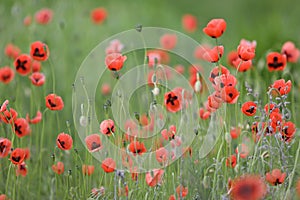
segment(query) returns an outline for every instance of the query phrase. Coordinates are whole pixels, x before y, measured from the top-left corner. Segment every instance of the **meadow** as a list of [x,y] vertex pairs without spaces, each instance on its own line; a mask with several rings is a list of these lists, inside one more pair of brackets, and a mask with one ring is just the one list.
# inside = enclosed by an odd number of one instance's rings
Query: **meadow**
[[299,68],[300,44],[299,8],[296,0],[280,1],[190,1],[159,0],[145,1],[63,1],[29,0],[12,1],[2,0],[0,7],[0,199],[170,199],[204,199],[242,200],[269,199],[300,199],[300,171],[299,108],[300,72]]

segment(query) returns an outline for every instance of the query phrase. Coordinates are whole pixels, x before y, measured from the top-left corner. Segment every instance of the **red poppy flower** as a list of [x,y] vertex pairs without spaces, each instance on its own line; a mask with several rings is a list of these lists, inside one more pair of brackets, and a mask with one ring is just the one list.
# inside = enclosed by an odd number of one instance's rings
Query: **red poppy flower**
[[15,74],[13,70],[10,67],[6,66],[1,68],[0,69],[0,82],[4,82],[2,83],[6,84],[10,83],[13,79]]
[[300,179],[298,179],[296,187],[296,192],[299,198],[300,196]]
[[122,165],[128,169],[131,169],[133,164],[133,161],[130,155],[124,150],[123,152],[122,150]]
[[237,100],[239,96],[239,93],[237,89],[233,86],[225,86],[221,91],[221,96],[223,100],[227,103],[232,104],[236,103]]
[[295,134],[296,132],[296,128],[295,124],[289,121],[290,122],[285,122],[282,126],[281,133],[282,139],[287,142],[290,142]]
[[73,141],[72,137],[68,134],[62,133],[60,133],[57,138],[56,141],[56,143],[58,147],[59,148],[63,150],[70,150],[72,147]]
[[63,162],[57,162],[57,164],[56,165],[52,165],[52,169],[55,173],[59,175],[63,173],[64,171],[64,166]]
[[296,63],[298,60],[300,56],[300,50],[297,48],[296,48],[294,43],[290,41],[288,41],[282,46],[281,53],[286,55],[287,61],[287,62]]
[[206,52],[211,50],[211,48],[212,50],[211,45],[206,44],[202,44],[202,45],[197,46],[194,51],[194,56],[195,58],[200,60],[204,60],[204,57],[203,57]]
[[87,147],[90,152],[94,152],[98,151],[102,149],[102,143],[99,135],[97,134],[92,134],[90,135],[85,138],[85,142]]
[[239,58],[243,60],[244,61],[252,60],[255,56],[255,47],[253,47],[253,46],[246,43],[247,44],[240,44],[237,49],[238,54]]
[[5,100],[0,107],[0,112],[3,112],[7,110],[7,105],[9,104],[9,100]]
[[238,138],[241,132],[241,128],[239,127],[233,127],[235,128],[231,128],[230,133],[232,139],[234,139]]
[[148,65],[150,67],[155,67],[153,66],[157,65],[161,63],[161,57],[159,53],[155,52],[149,52],[147,53]]
[[282,115],[281,114],[276,112],[272,112],[270,115],[270,117],[271,123],[275,125],[276,126],[280,126],[282,122]]
[[243,143],[239,145],[238,146],[235,151],[237,155],[238,154],[240,157],[241,158],[246,158],[248,155],[250,151],[247,145]]
[[137,141],[133,141],[129,144],[128,149],[129,151],[133,153],[134,156],[136,156],[136,154],[141,155],[146,152],[147,152],[147,150],[144,144],[144,143]]
[[174,139],[176,131],[176,127],[175,125],[171,125],[169,128],[169,132],[167,129],[163,129],[161,132],[162,136],[165,140],[169,140]]
[[32,22],[32,17],[29,15],[27,16],[23,19],[23,22],[24,26],[29,26]]
[[42,119],[42,113],[39,111],[37,111],[36,116],[32,119],[30,119],[28,112],[26,115],[26,121],[31,124],[35,124],[39,123]]
[[250,101],[246,102],[242,105],[241,110],[244,114],[248,116],[252,116],[256,114],[257,105],[253,101]]
[[268,115],[269,113],[270,110],[270,113],[275,112],[279,113],[280,111],[276,104],[272,103],[268,104],[266,104],[264,108],[265,111]]
[[175,71],[180,74],[184,74],[185,68],[183,65],[177,64],[179,65],[174,66]]
[[181,185],[179,185],[178,187],[177,185],[176,192],[179,198],[180,197],[186,197],[188,193],[188,187],[185,187]]
[[[278,90],[280,94],[281,95],[285,95],[289,93],[291,89],[292,85],[291,81],[289,79],[286,83],[284,79],[279,79],[281,80],[276,80],[271,86],[271,88],[274,88]],[[274,94],[277,95],[277,93]]]
[[[154,58],[156,57],[159,56],[159,59],[157,63],[162,63],[166,64],[169,63],[170,59],[170,57],[168,53],[169,52],[167,52],[163,50],[157,49],[153,49],[155,50],[148,50],[147,53],[148,60],[150,63],[150,58],[151,56],[149,55],[153,55]],[[153,60],[154,61],[156,60],[153,59]],[[150,64],[149,67],[151,67]],[[152,63],[154,64],[154,62]]]
[[216,91],[219,91],[226,86],[235,86],[237,84],[237,80],[234,75],[230,74],[222,74],[222,75],[215,77],[214,81],[215,85],[214,83],[213,85]]
[[286,175],[286,173],[282,173],[279,169],[275,169],[270,173],[271,172],[266,173],[266,181],[270,183],[271,185],[275,186],[283,183],[285,179]]
[[30,157],[30,149],[28,148],[23,148],[23,149],[25,153],[25,155],[24,160],[28,160]]
[[219,60],[222,56],[224,52],[224,48],[221,44],[220,46],[216,46],[211,49],[207,50],[206,51],[203,55],[203,59],[209,62],[214,63],[219,61]]
[[113,132],[114,134],[115,130],[114,121],[110,119],[106,119],[108,120],[103,120],[100,125],[100,132],[104,134],[105,135],[110,136]]
[[29,125],[27,121],[25,121],[27,120],[23,118],[19,118],[14,121],[14,131],[16,135],[20,138],[25,136],[29,134],[30,134],[31,130]]
[[105,84],[102,84],[101,88],[101,92],[103,95],[107,95],[110,94],[111,90],[111,86],[107,83],[103,83]]
[[5,55],[10,58],[15,59],[20,55],[21,51],[19,48],[20,47],[18,47],[13,44],[10,43],[6,45],[5,50]]
[[234,67],[234,66],[233,62],[239,58],[238,55],[237,51],[230,51],[227,55],[227,61],[229,65]]
[[109,173],[114,172],[114,171],[116,167],[116,162],[111,158],[106,158],[106,159],[102,161],[102,165],[101,166],[103,170],[107,173]]
[[46,105],[48,109],[53,110],[62,110],[64,107],[64,103],[61,97],[55,94],[48,94],[50,95],[46,96],[45,101],[46,99]]
[[32,70],[33,74],[35,72],[40,72],[41,68],[41,62],[34,60],[33,59],[32,66]]
[[39,24],[45,25],[51,22],[51,21],[53,17],[53,12],[52,10],[47,8],[44,8],[36,12],[35,17],[35,21]]
[[30,73],[31,71],[31,59],[29,55],[25,54],[22,54],[16,58],[14,62],[14,67],[15,65],[16,70],[20,75],[24,76]]
[[0,138],[0,158],[4,158],[4,157],[8,156],[9,152],[10,154],[11,148],[11,144],[12,144],[10,140],[6,138]]
[[129,191],[128,185],[124,185],[124,187],[119,187],[118,190],[119,188],[118,195],[119,196],[126,196],[127,198]]
[[226,29],[226,23],[224,19],[212,19],[203,30],[204,33],[209,36],[213,38],[217,38],[221,36],[222,36],[222,35]]
[[213,95],[209,95],[207,101],[207,105],[209,109],[207,110],[210,110],[212,112],[216,111],[218,109],[222,106],[222,102],[217,101],[214,97]]
[[46,44],[39,41],[38,41],[31,43],[31,48],[30,55],[34,60],[41,61],[46,61],[48,59],[49,55],[49,50],[47,45]]
[[151,186],[149,187],[154,187],[162,182],[162,177],[164,173],[164,170],[160,169],[153,169],[151,172],[147,172],[145,177],[147,185]]
[[222,74],[230,74],[230,71],[225,67],[221,65],[219,66],[221,67],[217,67],[213,68],[211,72],[210,73],[209,79],[211,82],[211,83],[215,84],[214,79],[218,76]]
[[11,107],[8,111],[8,109],[1,113],[0,114],[0,118],[4,123],[8,124],[12,123],[17,119],[18,113],[12,108]]
[[25,157],[25,153],[24,149],[18,148],[17,148],[12,151],[10,159],[13,164],[18,165],[22,163],[24,161]]
[[235,156],[234,154],[232,155],[226,159],[226,166],[229,167],[235,168],[234,167],[236,166],[237,162],[236,154]]
[[20,175],[24,177],[27,175],[27,170],[25,162],[22,162],[22,164],[17,165],[16,172],[16,176],[19,176]]
[[234,200],[258,200],[263,199],[267,192],[267,187],[262,178],[256,175],[246,175],[239,177],[231,181],[230,194],[231,198]]
[[199,114],[200,118],[204,120],[209,118],[211,113],[210,112],[205,110],[204,108],[200,108],[199,110]]
[[172,112],[176,112],[180,111],[182,107],[181,104],[181,95],[174,92],[175,91],[169,91],[171,92],[167,92],[164,97],[164,102],[166,107],[168,111]]
[[267,62],[268,70],[271,71],[280,71],[285,70],[283,69],[287,66],[286,65],[287,60],[286,55],[278,53],[279,52],[272,52],[267,55]]
[[175,195],[170,195],[169,200],[176,200],[176,199]]
[[182,18],[182,25],[184,30],[191,33],[196,31],[197,27],[197,18],[194,16],[190,14],[185,14]]
[[109,46],[106,48],[105,53],[106,51],[106,55],[114,53],[121,53],[121,52],[124,47],[124,45],[117,39],[113,39],[115,40],[110,41]]
[[107,55],[105,59],[105,63],[108,69],[112,71],[120,71],[118,70],[122,69],[123,65],[127,58],[126,56],[122,56],[122,54],[118,53],[113,53],[108,55]]
[[160,163],[166,163],[166,162],[168,159],[168,151],[163,147],[159,148],[159,149],[155,151],[156,155],[156,160]]
[[91,11],[90,15],[91,19],[94,22],[92,23],[99,24],[103,23],[103,22],[107,17],[107,12],[105,8],[101,7],[98,8],[96,8]]
[[164,34],[160,39],[160,43],[161,47],[169,50],[175,48],[177,42],[177,38],[176,34]]
[[5,194],[1,194],[0,196],[0,200],[9,200],[9,199]]
[[94,173],[94,169],[95,169],[94,165],[82,165],[82,172],[84,175],[88,175],[89,176],[93,174]]
[[44,84],[45,80],[45,75],[43,73],[37,72],[35,72],[29,77],[33,85],[38,86],[42,86]]
[[232,62],[234,63],[232,63],[234,68],[235,68],[240,72],[245,72],[249,70],[252,66],[252,60],[244,61],[242,59],[238,58],[237,59]]

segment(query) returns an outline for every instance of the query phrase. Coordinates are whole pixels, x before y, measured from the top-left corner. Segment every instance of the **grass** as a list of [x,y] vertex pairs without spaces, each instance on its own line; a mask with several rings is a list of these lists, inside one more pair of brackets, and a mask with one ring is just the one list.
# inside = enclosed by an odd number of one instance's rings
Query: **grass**
[[[34,87],[27,78],[16,73],[14,80],[8,85],[0,84],[0,101],[10,100],[10,107],[18,111],[19,117],[25,117],[28,112],[32,117],[39,109],[43,114],[43,122],[31,126],[31,135],[20,139],[15,136],[8,124],[0,123],[0,137],[9,138],[13,143],[13,147],[30,147],[31,158],[26,162],[28,173],[26,177],[15,175],[15,167],[7,157],[0,160],[1,179],[0,184],[0,194],[5,194],[11,199],[85,199],[92,198],[91,189],[105,187],[105,193],[97,199],[112,199],[116,196],[120,199],[168,199],[171,194],[175,194],[176,187],[181,184],[188,187],[188,194],[184,199],[228,199],[228,180],[246,174],[259,174],[263,176],[272,169],[278,168],[287,173],[286,179],[282,185],[274,186],[268,185],[268,194],[266,199],[296,199],[295,183],[299,178],[299,130],[291,143],[286,144],[274,137],[264,137],[257,143],[252,142],[250,126],[255,118],[247,117],[240,112],[240,107],[245,101],[252,100],[261,101],[263,106],[270,100],[266,89],[278,78],[291,79],[294,87],[286,100],[292,102],[287,106],[291,111],[291,120],[299,128],[299,94],[300,84],[297,78],[299,76],[298,63],[288,65],[283,72],[268,72],[265,62],[266,54],[271,51],[280,51],[282,44],[290,39],[299,47],[300,41],[299,34],[297,1],[236,1],[232,0],[219,2],[179,1],[123,1],[83,2],[76,0],[71,2],[61,1],[7,1],[0,2],[0,50],[0,61],[1,67],[7,65],[13,68],[13,61],[4,55],[4,49],[7,43],[14,43],[25,53],[29,53],[30,44],[37,40],[44,41],[50,48],[50,59],[42,64],[42,70],[46,77],[46,83],[41,87]],[[130,173],[125,173],[123,178],[112,173],[104,173],[99,162],[86,149],[73,117],[80,113],[80,103],[72,101],[72,97],[77,96],[83,101],[86,115],[100,121],[113,117],[110,106],[106,112],[103,106],[110,100],[114,104],[114,97],[100,93],[102,83],[107,82],[114,86],[120,81],[111,76],[110,71],[105,71],[96,88],[95,102],[90,100],[83,91],[85,84],[89,86],[90,81],[87,76],[81,83],[76,75],[86,57],[99,43],[115,34],[132,29],[138,24],[148,27],[161,27],[173,29],[185,33],[181,24],[181,17],[188,12],[194,15],[200,20],[196,33],[186,34],[198,42],[207,42],[213,45],[214,41],[202,33],[202,29],[211,18],[225,18],[228,28],[218,42],[225,47],[225,55],[236,48],[242,38],[257,41],[256,57],[253,62],[254,68],[244,73],[237,73],[230,67],[232,75],[236,75],[240,96],[237,104],[223,104],[221,116],[225,122],[218,127],[220,132],[214,140],[216,144],[210,153],[204,158],[200,156],[199,150],[203,142],[209,126],[208,121],[196,121],[197,127],[185,127],[178,132],[179,135],[193,137],[192,155],[180,158],[164,169],[163,182],[155,187],[149,187],[145,181],[145,174],[139,175],[137,181],[132,181]],[[146,86],[138,89],[130,100],[130,114],[134,119],[134,111],[141,116],[146,113],[153,99],[150,88]],[[36,11],[45,7],[53,9],[54,15],[52,22],[45,26],[34,23],[27,27],[23,25],[23,18],[28,15],[33,16]],[[236,147],[242,142],[252,147],[248,157],[244,159],[239,157],[235,168],[226,167],[226,158],[234,153]],[[45,105],[45,96],[54,92],[63,98],[66,107],[61,111],[49,111]],[[90,11],[97,6],[104,6],[108,12],[108,19],[101,25],[94,25],[90,19]],[[62,151],[56,145],[56,136],[62,132],[69,133],[73,139],[73,148],[69,151]],[[128,58],[125,66],[129,69],[144,62],[144,49],[126,53]],[[189,62],[183,58],[179,58],[174,54],[170,54],[171,58],[170,67],[180,63],[186,67],[184,76],[189,77],[188,69]],[[120,146],[123,138],[121,127],[117,127],[115,135],[104,141]],[[242,134],[238,139],[228,142],[228,137],[231,127],[242,126]],[[54,173],[50,167],[58,161],[63,161],[65,165],[64,173],[60,175]],[[95,165],[95,173],[90,176],[83,175],[81,168],[83,164]],[[165,128],[174,123],[179,127],[181,114],[169,115]],[[254,98],[246,94],[245,81],[259,94]],[[157,137],[153,137],[146,143],[147,149],[155,148]],[[206,100],[208,93],[195,96],[200,106]],[[160,87],[161,94],[155,98],[159,104],[163,104],[163,92],[168,88]],[[118,195],[127,184],[129,189],[128,196]],[[87,134],[98,130],[98,125],[84,129]],[[229,66],[224,55],[219,62],[224,65]],[[122,78],[127,69],[122,69],[120,73]],[[86,109],[95,107],[95,114]],[[199,130],[195,136],[194,129]],[[121,156],[117,163],[121,164]],[[205,66],[212,67],[213,63]],[[105,156],[106,151],[100,156]],[[192,51],[187,47],[186,51]],[[101,67],[105,67],[104,62]]]

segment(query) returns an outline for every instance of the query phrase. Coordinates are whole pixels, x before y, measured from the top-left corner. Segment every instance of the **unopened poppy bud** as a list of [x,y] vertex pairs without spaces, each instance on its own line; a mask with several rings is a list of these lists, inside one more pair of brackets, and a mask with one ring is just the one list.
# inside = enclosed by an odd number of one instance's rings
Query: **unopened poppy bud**
[[156,96],[158,95],[160,91],[158,87],[155,87],[152,91],[153,95]]
[[81,126],[86,127],[88,123],[88,120],[86,116],[80,116],[80,120],[79,118],[80,124]]
[[142,26],[143,25],[139,24],[137,25],[136,25],[135,29],[137,30],[135,31],[141,32],[142,30]]
[[200,92],[202,86],[200,81],[198,80],[197,80],[194,86],[195,93],[196,92]]

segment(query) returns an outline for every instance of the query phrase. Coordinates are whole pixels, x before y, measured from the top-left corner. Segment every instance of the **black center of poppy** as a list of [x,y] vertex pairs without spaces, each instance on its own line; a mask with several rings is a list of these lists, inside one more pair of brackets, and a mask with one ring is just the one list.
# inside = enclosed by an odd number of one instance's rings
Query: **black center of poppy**
[[19,60],[21,59],[17,59],[17,63],[16,70],[19,70],[20,67],[22,70],[26,70],[25,64],[29,61],[26,60],[22,61]]
[[93,150],[99,148],[101,145],[95,142],[93,142],[91,146],[91,150]]
[[251,114],[253,114],[255,109],[255,107],[253,106],[249,106],[251,107],[247,110],[245,111]]
[[21,125],[19,126],[15,124],[15,132],[17,132],[17,134],[22,135],[22,131],[21,130],[22,126]]
[[234,94],[230,93],[227,95],[231,98],[234,96],[232,95]]
[[105,134],[107,135],[111,133],[112,132],[114,131],[112,131],[114,128],[114,126],[110,127],[107,127],[107,130]]
[[6,147],[7,146],[2,143],[4,142],[0,143],[0,152],[3,153],[6,148]]
[[248,185],[244,185],[240,187],[238,191],[239,196],[243,197],[244,198],[249,198],[249,196],[251,196],[253,194],[254,190],[254,186]]
[[11,75],[3,75],[2,78],[5,82],[7,80],[10,79]]
[[271,69],[272,68],[276,69],[283,66],[283,63],[282,62],[278,62],[278,58],[276,55],[273,59],[273,63],[268,63],[268,65]]
[[52,99],[48,99],[48,102],[51,107],[56,107],[57,105],[50,100]]
[[277,178],[275,182],[274,183],[275,186],[283,183]]
[[13,155],[12,159],[13,161],[18,162],[22,159],[21,158],[20,156],[14,157]]
[[61,147],[65,149],[66,148],[65,145],[65,141],[61,141],[59,138],[58,141],[61,146]]
[[44,53],[40,53],[38,48],[35,48],[33,55],[37,57],[43,57],[46,55]]
[[174,100],[175,102],[178,98],[178,97],[174,95],[173,97],[171,94],[168,94],[168,96],[166,104],[172,103],[170,104],[174,106],[175,105]]

